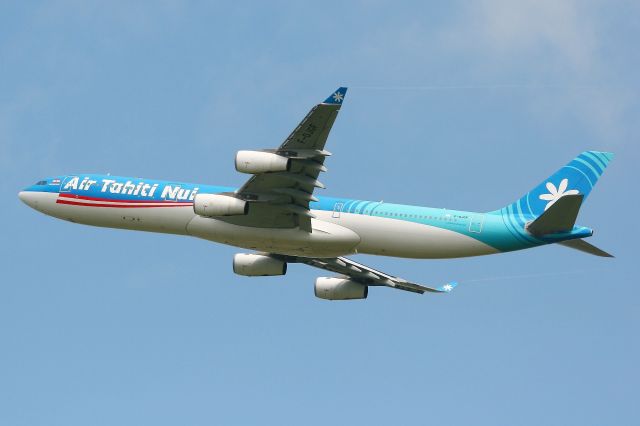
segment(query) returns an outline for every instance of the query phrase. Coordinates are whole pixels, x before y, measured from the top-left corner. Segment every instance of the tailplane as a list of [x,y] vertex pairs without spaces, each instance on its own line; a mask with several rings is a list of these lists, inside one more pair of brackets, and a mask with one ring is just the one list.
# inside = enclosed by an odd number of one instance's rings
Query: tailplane
[[535,236],[544,239],[555,241],[564,246],[590,254],[602,257],[615,257],[610,254],[583,240],[582,238],[591,236],[593,231],[589,228],[581,227],[576,228],[575,224],[580,207],[584,197],[582,194],[573,194],[564,196],[552,205],[537,218],[526,225],[526,230]]
[[594,151],[585,151],[516,201],[493,213],[501,214],[506,225],[512,233],[525,244],[548,243],[559,243],[565,246],[599,256],[612,257],[611,255],[582,240],[582,238],[591,236],[593,232],[590,228],[575,226],[579,210],[613,157],[613,153]]
[[547,235],[571,232],[574,228],[578,213],[584,197],[582,194],[565,195],[552,205],[538,217],[527,225],[526,228],[532,235],[543,237]]
[[614,256],[595,246],[581,239],[574,239],[560,242],[557,244],[597,256],[604,257],[614,257]]

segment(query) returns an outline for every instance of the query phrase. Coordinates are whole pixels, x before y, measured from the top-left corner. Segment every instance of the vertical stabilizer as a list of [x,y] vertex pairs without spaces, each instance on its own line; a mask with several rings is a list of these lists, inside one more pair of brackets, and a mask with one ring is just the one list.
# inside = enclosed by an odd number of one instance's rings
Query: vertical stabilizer
[[585,200],[613,157],[613,153],[594,151],[585,151],[534,188],[518,200],[502,209],[502,213],[521,217],[525,220],[530,220],[539,216],[565,195],[582,195]]

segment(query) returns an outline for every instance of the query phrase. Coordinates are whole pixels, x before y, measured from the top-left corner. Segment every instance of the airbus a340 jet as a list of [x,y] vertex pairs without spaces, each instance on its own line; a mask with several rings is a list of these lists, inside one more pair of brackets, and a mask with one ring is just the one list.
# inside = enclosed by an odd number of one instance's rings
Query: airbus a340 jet
[[592,235],[592,229],[575,224],[580,207],[613,157],[612,153],[593,151],[584,152],[516,201],[502,208],[488,212],[471,212],[342,198],[317,197],[314,190],[325,187],[317,178],[325,170],[325,159],[331,155],[325,148],[327,138],[346,95],[347,88],[341,87],[312,109],[279,147],[272,149],[238,151],[235,158],[235,169],[250,176],[241,188],[94,174],[75,174],[46,178],[20,192],[19,197],[24,203],[45,214],[75,223],[97,226],[192,236],[253,251],[236,254],[233,259],[233,272],[247,276],[273,276],[285,274],[289,263],[301,263],[325,270],[338,276],[317,278],[314,287],[316,297],[331,300],[366,299],[369,286],[384,286],[417,293],[432,292],[437,293],[450,292],[456,285],[455,281],[434,287],[416,283],[371,268],[346,257],[358,253],[407,258],[434,259],[486,255],[530,248],[555,243],[598,256],[611,257],[583,239]]

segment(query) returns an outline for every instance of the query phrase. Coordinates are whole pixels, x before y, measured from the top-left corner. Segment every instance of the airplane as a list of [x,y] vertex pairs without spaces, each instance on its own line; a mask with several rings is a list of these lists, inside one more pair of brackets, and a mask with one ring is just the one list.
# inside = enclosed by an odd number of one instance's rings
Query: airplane
[[233,256],[233,272],[245,276],[277,276],[286,274],[288,264],[301,263],[328,271],[338,276],[316,278],[314,286],[315,296],[328,300],[366,299],[370,286],[382,286],[418,293],[449,293],[458,283],[452,282],[439,286],[424,285],[382,272],[345,257],[359,253],[403,258],[438,259],[486,255],[525,249],[551,244],[558,244],[597,256],[614,257],[585,241],[593,232],[591,228],[575,225],[579,209],[614,155],[607,152],[585,151],[512,204],[490,212],[471,212],[343,198],[315,197],[314,190],[325,186],[317,179],[321,172],[326,172],[325,159],[332,154],[324,149],[328,136],[346,95],[347,87],[340,87],[325,100],[312,108],[299,124],[277,149],[239,150],[234,158],[237,172],[251,175],[241,188],[96,174],[72,174],[43,179],[19,192],[19,198],[30,207],[50,216],[79,224],[190,236],[251,250]]

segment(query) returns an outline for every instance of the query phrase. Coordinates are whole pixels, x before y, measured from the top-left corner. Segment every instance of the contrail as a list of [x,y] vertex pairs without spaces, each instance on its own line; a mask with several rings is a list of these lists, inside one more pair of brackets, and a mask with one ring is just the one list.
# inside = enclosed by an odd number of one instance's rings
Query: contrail
[[487,85],[431,85],[409,86],[351,86],[350,89],[383,90],[425,90],[429,91],[448,90],[473,90],[496,89],[557,89],[561,88],[568,89],[593,89],[602,88],[605,86],[597,85],[559,85],[537,84],[491,84]]
[[460,280],[462,283],[479,282],[495,281],[499,280],[516,279],[528,278],[549,277],[563,275],[571,275],[588,273],[593,272],[599,270],[587,270],[582,269],[582,270],[563,271],[543,273],[527,274],[504,276],[489,277],[476,279],[464,280]]

